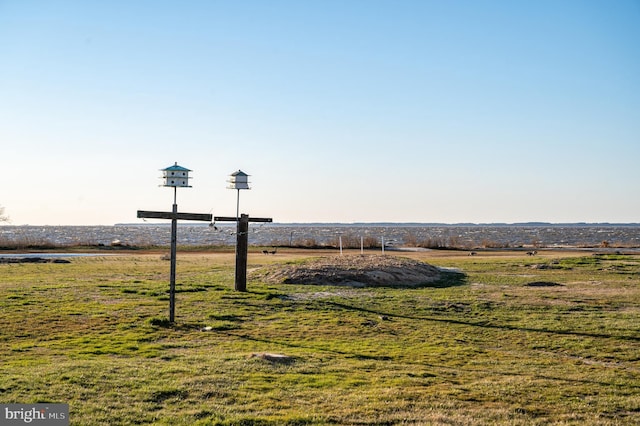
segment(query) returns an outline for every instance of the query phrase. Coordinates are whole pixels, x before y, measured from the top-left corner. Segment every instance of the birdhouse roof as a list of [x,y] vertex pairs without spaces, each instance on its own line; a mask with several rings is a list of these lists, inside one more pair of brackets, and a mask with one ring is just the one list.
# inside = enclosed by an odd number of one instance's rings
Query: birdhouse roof
[[191,170],[184,167],[180,166],[176,163],[175,164],[164,169],[161,170],[164,171],[183,171],[190,172]]
[[235,176],[233,177],[240,176],[249,176],[249,175],[240,170],[237,171],[231,174],[231,176]]

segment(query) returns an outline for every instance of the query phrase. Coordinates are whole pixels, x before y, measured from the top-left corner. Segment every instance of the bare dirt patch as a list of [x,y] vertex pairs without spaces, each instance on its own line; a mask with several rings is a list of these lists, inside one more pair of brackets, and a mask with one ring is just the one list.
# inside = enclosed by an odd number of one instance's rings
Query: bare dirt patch
[[556,287],[563,286],[563,284],[547,281],[533,281],[535,282],[530,282],[525,284],[525,286],[530,287]]
[[441,279],[442,274],[440,269],[429,264],[408,258],[383,255],[346,255],[315,258],[293,264],[279,264],[260,269],[252,273],[252,278],[261,279],[267,282],[290,284],[335,285],[358,287],[377,286],[404,286],[415,287],[435,282]]

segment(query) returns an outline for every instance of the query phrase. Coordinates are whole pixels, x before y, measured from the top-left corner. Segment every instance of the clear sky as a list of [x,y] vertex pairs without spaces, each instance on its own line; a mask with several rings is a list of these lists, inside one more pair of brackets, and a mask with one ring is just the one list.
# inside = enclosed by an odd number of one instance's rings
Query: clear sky
[[234,216],[237,192],[226,189],[228,176],[239,168],[250,175],[252,190],[240,192],[241,211],[278,222],[581,222],[640,222],[640,2],[636,0],[595,1],[331,0],[202,0],[170,1],[0,0],[0,139],[2,158],[0,204],[15,225],[81,225],[138,222],[136,210],[171,210],[172,190],[160,187],[160,169],[177,163],[193,170],[192,188],[178,190],[179,211]]

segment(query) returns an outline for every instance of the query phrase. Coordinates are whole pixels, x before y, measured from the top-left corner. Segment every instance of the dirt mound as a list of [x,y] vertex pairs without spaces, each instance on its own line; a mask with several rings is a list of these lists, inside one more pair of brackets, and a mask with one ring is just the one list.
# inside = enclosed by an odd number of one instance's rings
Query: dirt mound
[[437,281],[441,278],[441,271],[437,268],[426,263],[406,258],[383,255],[344,255],[309,259],[301,263],[276,265],[256,271],[252,274],[252,278],[260,279],[268,282],[290,284],[338,285],[358,287],[375,286],[416,286],[425,285]]

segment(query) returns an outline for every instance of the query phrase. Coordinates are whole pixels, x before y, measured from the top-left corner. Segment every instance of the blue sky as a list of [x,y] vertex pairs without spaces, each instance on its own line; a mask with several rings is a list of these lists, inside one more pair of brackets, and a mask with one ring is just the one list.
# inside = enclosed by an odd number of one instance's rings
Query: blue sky
[[172,190],[160,187],[160,170],[176,162],[193,170],[192,188],[178,190],[180,211],[235,215],[236,192],[226,189],[228,175],[240,168],[250,175],[252,190],[240,193],[241,210],[254,216],[273,217],[276,222],[576,222],[640,222],[640,1],[379,1],[375,0],[271,1],[64,1],[0,0],[0,137],[4,182],[0,187],[0,203],[14,224],[80,225],[137,222],[136,210],[171,210]]

